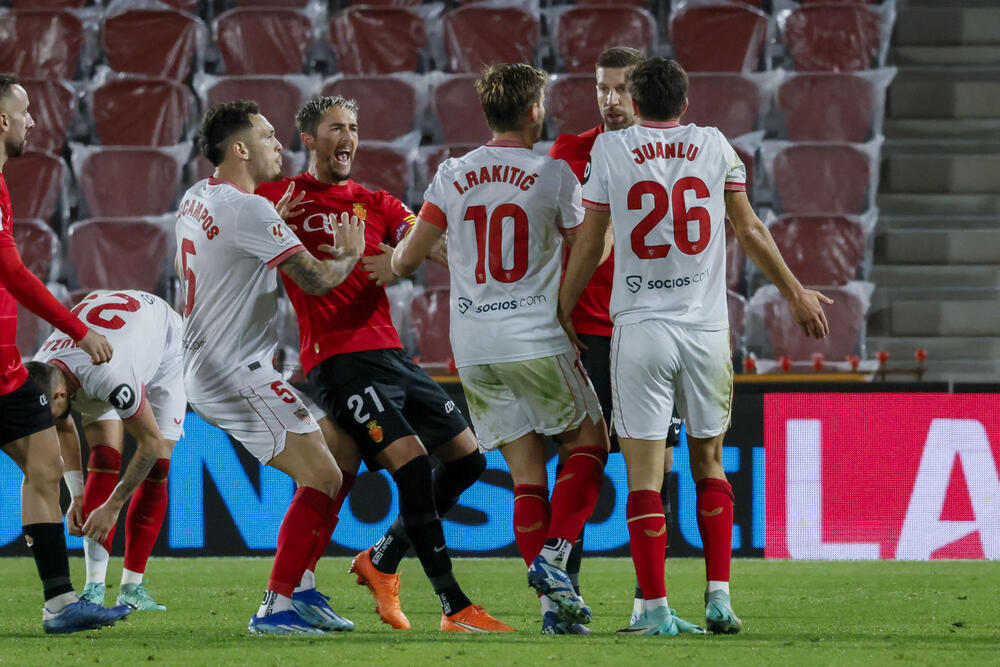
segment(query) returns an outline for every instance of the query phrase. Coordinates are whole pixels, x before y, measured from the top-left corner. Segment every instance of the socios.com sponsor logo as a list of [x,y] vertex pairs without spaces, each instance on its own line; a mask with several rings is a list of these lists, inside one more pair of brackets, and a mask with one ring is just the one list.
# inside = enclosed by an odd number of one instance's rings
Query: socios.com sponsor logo
[[465,297],[459,297],[457,302],[459,314],[463,315],[470,311],[479,314],[502,311],[515,311],[519,309],[528,308],[548,303],[548,299],[546,295],[540,294],[529,296],[502,300],[478,304]]
[[627,289],[634,294],[644,288],[651,290],[667,290],[685,287],[695,284],[707,281],[710,274],[710,271],[703,271],[692,275],[673,278],[650,279],[643,283],[643,277],[638,275],[630,275],[626,277],[625,282]]

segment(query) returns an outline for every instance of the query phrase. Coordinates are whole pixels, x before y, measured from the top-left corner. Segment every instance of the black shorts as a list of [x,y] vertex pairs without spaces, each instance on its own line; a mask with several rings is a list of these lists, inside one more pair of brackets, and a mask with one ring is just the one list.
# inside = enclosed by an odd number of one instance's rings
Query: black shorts
[[[588,334],[578,334],[578,338],[588,349],[581,349],[581,360],[595,390],[601,405],[604,418],[610,431],[612,423],[611,419],[612,407],[610,375],[610,337]],[[680,418],[675,404],[673,408],[671,423],[666,440],[666,446],[675,447],[679,442],[680,429],[683,422]],[[611,434],[611,451],[615,452],[620,450],[616,434]]]
[[468,424],[455,404],[443,389],[401,349],[381,349],[341,354],[326,359],[310,371],[307,378],[320,407],[340,424],[354,439],[369,470],[380,467],[375,461],[376,456],[391,443],[403,437],[416,435],[429,452],[454,438],[468,428]]
[[54,426],[54,420],[47,397],[30,378],[11,393],[0,396],[0,446],[5,446],[14,441]]

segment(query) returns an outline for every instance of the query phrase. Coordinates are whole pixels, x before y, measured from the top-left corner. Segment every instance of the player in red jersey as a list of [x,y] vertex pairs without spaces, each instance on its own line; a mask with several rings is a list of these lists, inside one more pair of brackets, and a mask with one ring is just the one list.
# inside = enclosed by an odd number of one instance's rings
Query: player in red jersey
[[127,605],[109,609],[78,599],[71,584],[59,498],[62,467],[59,443],[46,395],[29,378],[16,345],[17,303],[21,303],[67,335],[98,364],[111,360],[112,348],[103,336],[89,328],[51,295],[42,282],[25,267],[16,248],[12,232],[13,210],[2,169],[8,159],[22,154],[34,122],[28,110],[28,95],[13,74],[0,74],[0,449],[14,460],[24,475],[22,487],[22,517],[23,531],[35,561],[44,589],[43,626],[46,632],[72,632],[109,625],[129,612]]
[[[615,46],[602,51],[596,62],[596,86],[598,106],[603,122],[580,135],[564,134],[559,136],[549,150],[549,155],[567,162],[581,182],[595,140],[601,133],[623,129],[635,124],[635,113],[626,86],[627,71],[644,60],[644,55],[634,48]],[[581,359],[599,397],[606,422],[611,423],[610,351],[612,331],[609,307],[614,269],[614,252],[598,266],[572,313],[572,323],[583,346],[580,351]],[[664,459],[664,481],[660,493],[668,528],[671,522],[670,477],[673,460],[673,447],[678,444],[681,423],[675,407]],[[568,573],[579,591],[579,573],[583,536],[582,532],[571,555]],[[642,610],[642,593],[637,581],[633,609],[633,620]],[[617,436],[611,434],[612,452],[619,451]]]
[[[396,244],[409,230],[416,217],[402,202],[383,191],[372,192],[349,179],[358,142],[357,103],[343,98],[321,96],[308,101],[296,115],[297,128],[310,156],[308,171],[293,178],[262,185],[256,192],[277,203],[291,185],[301,200],[294,230],[308,250],[330,241],[329,215],[348,212],[365,221],[367,269],[380,278],[376,281],[358,267],[341,285],[322,296],[309,295],[287,280],[283,281],[299,320],[302,365],[321,407],[347,431],[357,445],[335,453],[344,475],[344,485],[350,485],[363,458],[370,469],[384,466],[392,475],[399,489],[400,517],[374,546],[356,556],[350,570],[374,593],[381,620],[400,630],[411,627],[398,602],[398,564],[412,544],[442,605],[441,629],[453,631],[511,631],[469,600],[455,580],[440,518],[485,469],[485,459],[465,420],[445,392],[406,355],[390,317],[389,304],[383,285],[393,279],[388,257],[380,248]],[[428,449],[443,463],[443,473],[434,478]]]

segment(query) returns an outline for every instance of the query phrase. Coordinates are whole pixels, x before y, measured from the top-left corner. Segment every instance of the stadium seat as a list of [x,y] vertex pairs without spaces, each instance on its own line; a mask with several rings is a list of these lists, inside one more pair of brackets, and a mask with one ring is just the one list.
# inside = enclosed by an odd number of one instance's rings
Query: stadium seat
[[358,6],[345,9],[335,15],[330,22],[330,35],[338,71],[347,74],[380,74],[417,70],[427,39],[424,17],[416,10],[405,7],[376,7]]
[[768,15],[756,8],[735,3],[709,6],[697,5],[684,7],[671,15],[670,28],[675,56],[688,72],[709,71],[726,72],[757,71],[759,67],[767,36]]
[[689,76],[688,107],[681,122],[718,127],[726,137],[736,137],[757,130],[761,111],[761,93],[756,83],[749,78],[739,74],[717,73],[693,73]]
[[808,285],[842,285],[856,279],[863,262],[866,250],[866,239],[864,230],[858,220],[844,216],[810,216],[784,215],[769,223],[768,227],[787,264],[799,281]]
[[[181,144],[177,150],[126,146],[106,147],[80,147],[79,154],[74,150],[73,163],[77,183],[81,191],[90,217],[136,217],[164,214],[171,210],[180,183],[183,160],[190,151],[190,144]],[[183,152],[183,157],[173,154]]]
[[316,77],[251,75],[249,76],[233,76],[196,78],[196,87],[205,108],[223,102],[241,99],[252,99],[258,103],[262,114],[266,116],[275,128],[275,135],[285,148],[293,148],[299,144],[298,134],[294,122],[295,115],[304,102],[315,94],[317,81]]
[[440,164],[449,158],[461,156],[484,144],[478,143],[466,143],[424,146],[420,148],[420,155],[417,167],[418,181],[415,185],[418,189],[421,197],[426,187],[434,177]]
[[35,79],[21,79],[20,83],[28,93],[30,104],[30,112],[36,124],[31,132],[29,144],[34,149],[56,153],[60,153],[65,144],[77,103],[77,94],[68,83],[57,80]]
[[182,139],[195,107],[194,95],[188,87],[166,78],[148,78],[136,76],[121,76],[111,78],[93,90],[91,103],[92,115],[97,135],[102,143],[108,145],[134,145],[151,146],[174,145]]
[[47,152],[28,150],[20,157],[8,161],[4,167],[4,174],[10,194],[14,215],[19,218],[38,218],[49,221],[55,213],[66,184],[67,172],[66,164],[56,155]]
[[183,12],[171,9],[143,9],[135,8],[112,15],[105,20],[103,32],[104,51],[110,67],[115,70],[153,77],[163,77],[177,81],[183,80],[189,75],[199,47],[199,40],[204,38],[204,25],[199,18]]
[[881,37],[881,19],[878,13],[864,6],[844,3],[807,4],[793,9],[784,18],[781,25],[783,38],[795,69],[799,71],[840,71],[844,72],[862,70],[877,66]]
[[579,134],[594,127],[602,122],[597,102],[595,74],[567,74],[554,76],[546,97],[547,112],[546,116],[550,129],[550,136],[555,137],[562,133]]
[[246,7],[233,9],[220,14],[215,22],[216,40],[227,74],[232,75],[263,74],[301,74],[312,42],[313,33],[310,19],[304,12],[293,8],[276,8]]
[[415,330],[421,363],[428,365],[447,365],[453,358],[449,335],[450,317],[450,289],[445,287],[427,289],[422,293],[415,296],[411,305],[411,320]]
[[172,230],[153,220],[137,218],[99,218],[85,220],[72,224],[68,230],[68,258],[75,268],[77,281],[81,288],[98,289],[136,289],[155,293],[168,260],[171,243]]
[[0,71],[17,73],[19,77],[28,78],[72,80],[76,77],[85,40],[84,28],[81,19],[68,10],[45,10],[32,8],[15,10],[4,14],[0,26]]
[[784,300],[773,285],[764,286],[756,292],[749,305],[749,310],[757,315],[751,319],[762,323],[772,358],[777,359],[787,354],[794,361],[811,359],[814,353],[824,354],[825,359],[832,361],[843,361],[848,355],[857,354],[862,347],[869,301],[856,286],[861,284],[816,288],[824,294],[834,300],[834,304],[824,304],[824,309],[828,322],[835,323],[826,339],[807,338],[793,318]]
[[738,144],[732,143],[734,149],[746,168],[746,191],[752,203],[754,199],[753,194],[755,167],[756,162],[755,154],[748,151]]
[[59,256],[60,246],[58,237],[54,230],[43,220],[38,218],[14,219],[13,226],[16,246],[23,262],[28,269],[43,281],[49,281],[56,272],[57,262]]
[[540,38],[541,25],[538,15],[522,7],[481,6],[473,4],[459,7],[446,13],[442,20],[442,26],[449,70],[453,72],[479,72],[484,65],[495,63],[533,63]]
[[70,9],[83,7],[86,3],[86,0],[11,0],[10,5],[14,10],[29,9],[44,9],[48,10],[63,9]]
[[726,283],[728,289],[735,292],[739,292],[743,277],[746,260],[746,256],[736,238],[732,225],[727,217],[725,224],[725,228],[726,238],[725,242],[726,256]]
[[741,346],[746,314],[747,303],[745,298],[741,295],[731,290],[727,290],[727,302],[729,321],[731,354]]
[[438,122],[441,138],[444,143],[472,143],[489,141],[492,135],[485,118],[479,96],[474,87],[475,74],[436,74],[432,76],[431,103],[432,112]]
[[357,148],[352,173],[353,180],[372,190],[384,190],[405,202],[413,183],[413,162],[406,151],[384,142],[362,142]]
[[778,151],[774,157],[772,169],[772,180],[781,213],[859,215],[868,208],[868,197],[872,176],[872,162],[869,156],[851,144],[823,143],[790,144]]
[[559,14],[555,26],[555,42],[563,72],[593,73],[596,59],[604,49],[610,46],[626,44],[648,54],[655,42],[655,21],[648,11],[639,7],[622,6],[618,3],[603,5],[580,5],[568,8]]
[[450,288],[450,273],[449,269],[434,261],[426,261],[422,264],[422,268],[424,283],[427,288]]
[[311,0],[236,0],[235,4],[239,7],[278,7],[304,9],[310,4]]
[[[282,169],[282,177],[290,177],[303,172],[306,168],[308,159],[305,152],[298,152],[282,149],[283,160]],[[197,154],[187,165],[188,176],[185,182],[188,185],[209,177],[213,174],[214,168],[204,156]]]
[[862,142],[870,138],[877,101],[875,86],[865,78],[851,73],[798,73],[790,76],[782,82],[777,92],[777,105],[784,123],[786,138],[796,141],[829,141]]
[[390,141],[418,128],[425,95],[421,95],[414,81],[406,75],[357,75],[335,76],[325,81],[321,91],[321,95],[338,95],[359,101],[361,136],[366,140]]

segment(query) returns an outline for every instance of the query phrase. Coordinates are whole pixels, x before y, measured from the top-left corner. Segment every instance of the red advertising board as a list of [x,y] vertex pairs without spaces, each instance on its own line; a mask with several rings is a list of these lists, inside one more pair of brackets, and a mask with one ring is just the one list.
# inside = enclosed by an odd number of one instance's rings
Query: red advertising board
[[766,557],[805,559],[898,559],[977,558],[1000,559],[1000,394],[864,393],[777,393],[765,395],[764,410],[766,465]]

